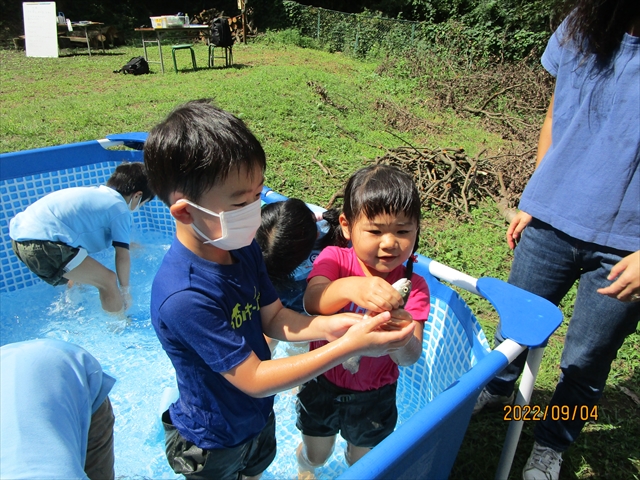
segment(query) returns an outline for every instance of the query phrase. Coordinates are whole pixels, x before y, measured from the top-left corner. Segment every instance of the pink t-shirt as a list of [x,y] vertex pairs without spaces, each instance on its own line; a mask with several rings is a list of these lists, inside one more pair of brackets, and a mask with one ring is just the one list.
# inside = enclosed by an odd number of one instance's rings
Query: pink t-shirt
[[[340,387],[356,391],[367,391],[377,389],[397,381],[399,374],[398,365],[386,354],[381,357],[362,357],[359,370],[355,375],[351,373],[339,365],[324,373],[325,378]],[[322,276],[327,278],[331,281],[350,276],[365,276],[363,271],[352,248],[344,248],[329,246],[322,251],[314,262],[312,270],[308,276],[308,280],[316,276]],[[429,314],[430,304],[430,298],[428,286],[424,278],[414,273],[411,278],[412,288],[409,299],[404,307],[412,316],[416,320],[426,320]],[[386,280],[391,284],[405,276],[405,266],[401,265],[387,275]],[[340,311],[345,312],[351,312],[364,313],[365,310],[352,302]],[[323,341],[314,341],[310,343],[311,351],[329,342]]]

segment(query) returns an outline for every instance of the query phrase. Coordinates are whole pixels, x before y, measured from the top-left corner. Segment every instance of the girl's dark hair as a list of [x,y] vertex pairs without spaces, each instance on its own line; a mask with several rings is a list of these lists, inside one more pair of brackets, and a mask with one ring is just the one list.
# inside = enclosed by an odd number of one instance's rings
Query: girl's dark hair
[[594,54],[599,66],[607,65],[611,57],[618,49],[624,35],[633,19],[640,15],[640,1],[636,0],[574,0],[567,2],[567,6],[572,9],[567,20],[565,40],[571,40],[577,47],[580,53],[584,55]]
[[317,229],[315,215],[301,199],[291,198],[285,201],[268,204],[263,207],[261,225],[256,234],[256,239],[262,251],[268,274],[275,285],[282,285],[289,281],[294,270],[310,255],[317,237]]
[[266,169],[266,156],[261,144],[248,128],[243,121],[231,114],[213,105],[209,99],[201,99],[188,102],[175,108],[162,122],[154,127],[150,132],[144,146],[144,159],[147,169],[151,186],[158,196],[165,204],[170,205],[170,195],[178,190],[192,201],[198,201],[201,196],[219,182],[224,182],[232,169],[239,171],[244,167],[249,173],[257,168],[263,171]]
[[115,171],[108,180],[106,185],[115,190],[123,196],[130,195],[141,190],[142,194],[141,203],[153,199],[155,195],[150,188],[145,166],[141,163],[135,162],[131,163],[125,162],[116,167]]
[[322,238],[318,240],[318,249],[322,249],[328,246],[349,247],[349,242],[343,235],[341,226],[339,221],[339,217],[342,210],[334,207],[322,213],[322,217],[327,223],[329,227],[328,231]]
[[[394,166],[386,165],[373,165],[361,169],[352,175],[345,188],[344,196],[343,213],[351,226],[361,215],[365,215],[368,219],[372,219],[381,214],[397,215],[404,214],[417,224],[417,232],[413,253],[417,252],[420,232],[421,203],[418,191],[411,175]],[[413,262],[410,258],[407,264],[407,278],[410,278],[413,270]]]

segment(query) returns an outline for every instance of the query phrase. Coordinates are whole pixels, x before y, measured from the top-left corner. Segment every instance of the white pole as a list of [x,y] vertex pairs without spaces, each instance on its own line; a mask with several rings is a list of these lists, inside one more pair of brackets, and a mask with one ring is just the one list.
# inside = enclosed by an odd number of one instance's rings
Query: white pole
[[[524,406],[529,404],[536,378],[542,359],[544,351],[544,347],[530,349],[528,354],[526,363],[514,405]],[[507,480],[515,454],[523,425],[523,419],[517,421],[512,420],[509,425],[495,478],[497,480]]]
[[433,260],[431,260],[429,264],[429,271],[433,276],[478,295],[482,296],[478,291],[476,287],[477,279],[471,276]]

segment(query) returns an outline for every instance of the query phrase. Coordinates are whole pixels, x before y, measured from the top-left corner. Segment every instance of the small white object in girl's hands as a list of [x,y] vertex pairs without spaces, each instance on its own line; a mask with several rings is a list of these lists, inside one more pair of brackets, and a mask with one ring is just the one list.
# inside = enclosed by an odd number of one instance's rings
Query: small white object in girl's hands
[[[392,287],[401,294],[404,304],[408,301],[411,291],[412,283],[408,278],[403,278],[393,283]],[[359,371],[360,361],[363,356],[354,356],[343,362],[342,366],[348,371],[353,374],[355,374]],[[403,322],[395,322],[391,321],[386,324],[384,330],[395,330],[400,329],[405,326]],[[364,314],[363,319],[370,318],[375,312],[368,310]]]

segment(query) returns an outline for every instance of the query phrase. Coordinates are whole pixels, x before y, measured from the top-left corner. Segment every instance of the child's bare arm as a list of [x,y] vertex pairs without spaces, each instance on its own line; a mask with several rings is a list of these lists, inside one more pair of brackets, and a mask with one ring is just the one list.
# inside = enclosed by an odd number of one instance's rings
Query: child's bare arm
[[243,362],[235,368],[222,374],[226,379],[236,387],[248,395],[258,398],[268,396],[304,383],[331,368],[343,362],[354,355],[381,356],[402,348],[413,338],[414,322],[406,322],[405,326],[398,330],[386,331],[379,328],[390,320],[390,313],[385,312],[367,320],[358,322],[341,337],[330,343],[312,351],[295,356],[260,362],[254,352]]
[[379,277],[346,277],[331,281],[327,277],[317,276],[309,281],[304,298],[304,303],[306,311],[312,314],[330,314],[338,311],[351,302],[361,307],[374,312],[388,311],[399,308],[403,304],[402,297],[387,281]]
[[128,249],[120,247],[115,247],[115,266],[119,284],[122,287],[128,287],[130,280],[130,254]]
[[120,288],[123,295],[124,305],[124,309],[127,310],[133,303],[130,291],[130,270],[131,266],[130,259],[130,253],[128,249],[120,247],[115,247],[115,262],[116,272]]
[[390,357],[397,365],[404,366],[408,366],[413,364],[418,361],[422,353],[423,335],[423,330],[424,322],[412,322],[416,324],[413,336],[409,342],[403,347],[394,352],[390,353]]
[[316,340],[333,340],[340,337],[353,325],[361,319],[361,315],[353,314],[344,314],[325,316],[308,316],[283,307],[282,303],[278,300],[269,305],[260,308],[263,331],[267,336],[275,339],[293,342]]

